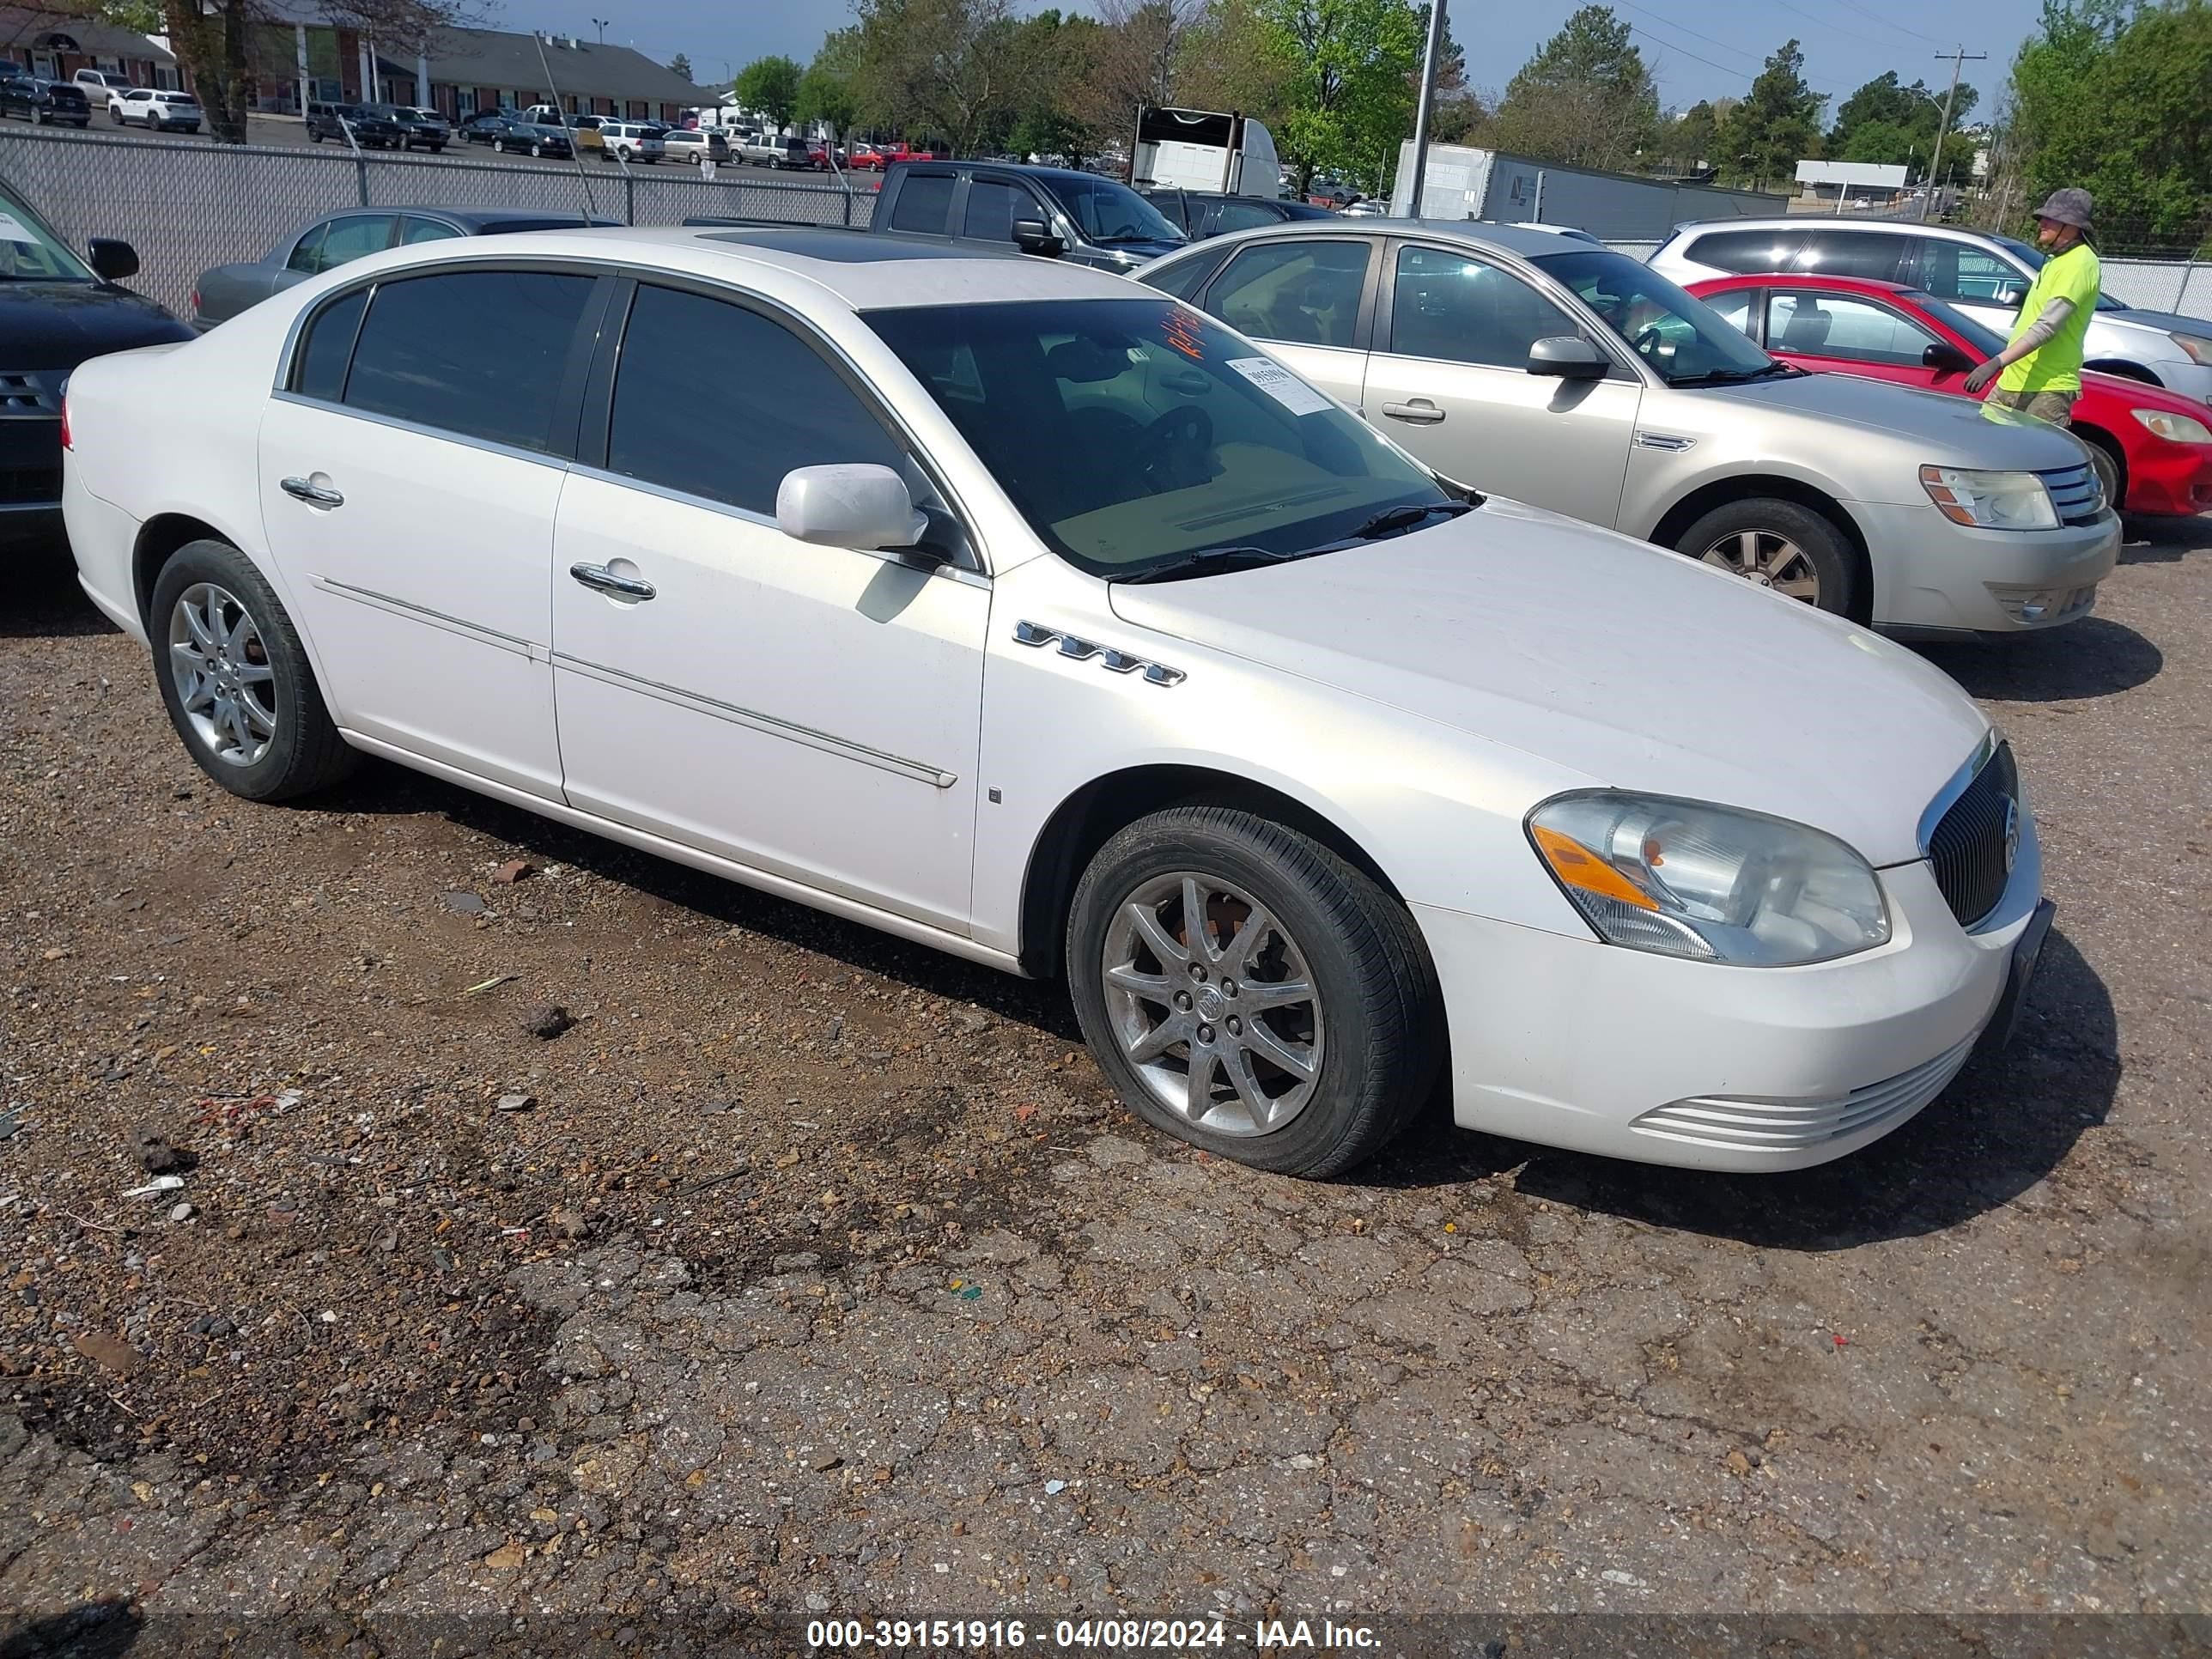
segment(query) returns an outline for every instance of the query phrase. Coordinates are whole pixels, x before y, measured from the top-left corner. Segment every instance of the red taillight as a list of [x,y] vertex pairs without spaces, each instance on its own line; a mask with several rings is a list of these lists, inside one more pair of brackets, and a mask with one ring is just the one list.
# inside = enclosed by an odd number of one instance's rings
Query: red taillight
[[195,315],[198,314],[201,309],[201,298],[199,291],[195,287],[191,295],[191,302]]
[[60,420],[60,440],[62,447],[65,452],[73,448],[67,395],[65,392],[62,403]]

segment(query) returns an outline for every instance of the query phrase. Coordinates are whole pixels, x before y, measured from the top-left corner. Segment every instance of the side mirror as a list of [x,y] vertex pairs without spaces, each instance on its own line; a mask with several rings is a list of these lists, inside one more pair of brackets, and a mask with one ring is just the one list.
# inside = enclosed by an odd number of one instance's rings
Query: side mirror
[[802,542],[869,551],[909,548],[928,533],[928,519],[915,506],[904,480],[893,469],[876,464],[838,464],[797,468],[787,473],[780,482],[776,502],[778,527],[787,536]]
[[1577,336],[1542,337],[1531,345],[1526,367],[1528,374],[1570,380],[1593,380],[1604,377],[1610,366],[1608,358],[1595,346]]
[[1053,234],[1043,221],[1036,219],[1018,219],[1012,222],[1010,238],[1023,252],[1045,258],[1056,258],[1063,252],[1064,245],[1060,238]]
[[1960,349],[1947,342],[1931,342],[1924,348],[1922,356],[1922,365],[1940,374],[1964,373],[1975,367],[1974,361]]
[[141,268],[139,258],[131,244],[118,240],[105,238],[93,238],[87,244],[89,264],[95,274],[105,282],[119,282],[137,274]]

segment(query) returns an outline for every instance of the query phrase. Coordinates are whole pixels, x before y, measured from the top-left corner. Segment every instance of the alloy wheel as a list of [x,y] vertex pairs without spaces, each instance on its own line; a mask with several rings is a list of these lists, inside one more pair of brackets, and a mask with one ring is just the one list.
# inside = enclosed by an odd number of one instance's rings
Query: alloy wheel
[[1701,561],[1785,596],[1817,605],[1820,597],[1820,582],[1817,567],[1802,548],[1784,536],[1774,532],[1747,529],[1726,535],[1703,553]]
[[213,583],[197,583],[182,592],[171,612],[167,641],[179,704],[207,750],[222,762],[243,768],[255,764],[266,755],[279,730],[274,672],[258,625],[234,593]]
[[1123,900],[1106,933],[1103,954],[1104,1000],[1110,1027],[1126,1058],[1161,1105],[1197,1127],[1234,1138],[1264,1135],[1281,1129],[1307,1106],[1320,1083],[1326,1028],[1321,1000],[1305,956],[1283,924],[1249,894],[1212,876],[1179,871],[1150,879]]

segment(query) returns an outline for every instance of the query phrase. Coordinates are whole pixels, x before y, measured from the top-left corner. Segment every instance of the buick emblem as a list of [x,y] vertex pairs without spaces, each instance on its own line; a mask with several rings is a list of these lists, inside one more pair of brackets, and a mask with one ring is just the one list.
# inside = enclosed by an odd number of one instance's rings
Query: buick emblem
[[2006,802],[2004,826],[2004,869],[2008,875],[2014,871],[2018,853],[2020,836],[2020,812],[2017,802],[2008,799]]

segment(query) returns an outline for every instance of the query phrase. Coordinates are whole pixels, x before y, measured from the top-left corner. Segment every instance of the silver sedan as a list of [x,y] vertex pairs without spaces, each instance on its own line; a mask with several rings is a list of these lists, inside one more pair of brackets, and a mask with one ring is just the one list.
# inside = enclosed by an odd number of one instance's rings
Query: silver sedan
[[1445,477],[1652,541],[1821,608],[1906,634],[2008,633],[2086,617],[2118,556],[2119,526],[2079,442],[2062,429],[1976,404],[1856,377],[1808,374],[1778,362],[1666,278],[1622,254],[1552,231],[1487,225],[1377,220],[1358,223],[1294,222],[1207,241],[1146,267],[1140,279],[1199,306],[1254,338]]

